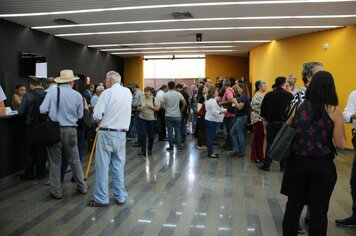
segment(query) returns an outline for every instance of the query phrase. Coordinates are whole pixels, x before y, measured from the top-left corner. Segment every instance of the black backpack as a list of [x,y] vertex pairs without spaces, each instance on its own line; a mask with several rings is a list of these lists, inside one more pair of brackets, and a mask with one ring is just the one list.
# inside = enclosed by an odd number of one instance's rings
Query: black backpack
[[[45,97],[45,94],[42,95],[33,93],[35,97],[32,108],[32,123],[33,127],[32,132],[33,143],[41,145],[51,145],[56,143],[60,141],[60,127],[59,122],[53,121],[49,118],[48,114],[40,114],[40,107]],[[59,109],[60,90],[57,86],[57,113]]]
[[35,126],[46,121],[48,117],[48,115],[40,113],[40,107],[46,95],[46,93],[42,94],[39,94],[35,92],[31,92],[34,96],[34,100],[32,104],[32,108],[31,123],[34,127]]

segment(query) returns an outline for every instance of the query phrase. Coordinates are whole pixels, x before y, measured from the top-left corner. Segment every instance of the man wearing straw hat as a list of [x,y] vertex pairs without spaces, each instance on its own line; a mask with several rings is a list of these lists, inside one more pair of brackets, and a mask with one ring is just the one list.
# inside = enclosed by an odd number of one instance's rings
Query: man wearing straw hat
[[124,170],[126,150],[125,151],[126,137],[126,132],[129,128],[131,115],[131,111],[132,95],[129,89],[120,85],[121,81],[121,75],[114,71],[109,71],[106,75],[106,83],[107,89],[101,94],[95,107],[93,117],[98,123],[99,128],[95,156],[95,165],[96,175],[94,195],[94,199],[89,201],[87,205],[91,207],[107,207],[110,205],[109,200],[109,182],[108,173],[110,167],[112,172],[112,185],[115,202],[119,205],[124,205],[128,196],[124,186]]
[[[76,91],[72,89],[75,80],[80,78],[75,77],[72,70],[62,70],[60,73],[60,77],[55,78],[55,82],[58,83],[59,89],[49,89],[43,102],[40,107],[40,113],[48,113],[51,120],[59,122],[60,126],[60,140],[58,143],[48,146],[48,154],[50,165],[50,196],[54,199],[62,199],[62,194],[63,190],[61,184],[61,172],[62,152],[67,158],[72,170],[74,179],[77,184],[77,192],[84,194],[87,192],[87,186],[84,180],[84,176],[79,156],[77,145],[77,138],[76,123],[83,115],[83,105],[82,96]],[[57,111],[57,94],[59,90],[59,106]]]

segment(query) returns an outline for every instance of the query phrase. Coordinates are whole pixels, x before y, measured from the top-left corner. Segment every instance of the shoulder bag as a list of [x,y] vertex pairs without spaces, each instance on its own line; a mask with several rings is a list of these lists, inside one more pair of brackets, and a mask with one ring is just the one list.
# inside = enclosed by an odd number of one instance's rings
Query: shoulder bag
[[283,159],[288,159],[291,155],[291,146],[295,136],[298,132],[292,127],[291,127],[297,108],[299,108],[300,104],[299,102],[296,102],[292,107],[287,117],[288,117],[287,121],[284,123],[282,127],[277,134],[267,154],[270,158],[276,161],[279,161]]

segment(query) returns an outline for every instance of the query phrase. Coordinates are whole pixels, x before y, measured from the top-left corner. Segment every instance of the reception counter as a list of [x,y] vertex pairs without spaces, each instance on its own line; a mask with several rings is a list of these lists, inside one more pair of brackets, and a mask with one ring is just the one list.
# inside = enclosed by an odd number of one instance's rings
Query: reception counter
[[18,115],[11,116],[6,116],[0,117],[0,162],[1,160],[0,169],[0,179],[13,174],[22,170],[24,166],[24,160],[25,138],[25,117]]

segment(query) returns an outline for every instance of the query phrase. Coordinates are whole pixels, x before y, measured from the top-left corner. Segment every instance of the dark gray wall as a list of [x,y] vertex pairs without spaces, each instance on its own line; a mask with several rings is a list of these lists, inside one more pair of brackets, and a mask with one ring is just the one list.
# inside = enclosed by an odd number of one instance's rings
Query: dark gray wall
[[20,83],[27,84],[27,78],[20,78],[20,55],[22,51],[24,52],[40,54],[47,57],[48,69],[48,76],[52,76],[56,77],[61,69],[72,69],[75,73],[90,76],[93,83],[104,80],[106,73],[110,70],[117,70],[123,77],[124,61],[121,57],[112,56],[108,53],[99,51],[70,41],[59,38],[37,31],[0,19],[0,83],[5,86],[6,93],[9,101],[16,85]]

